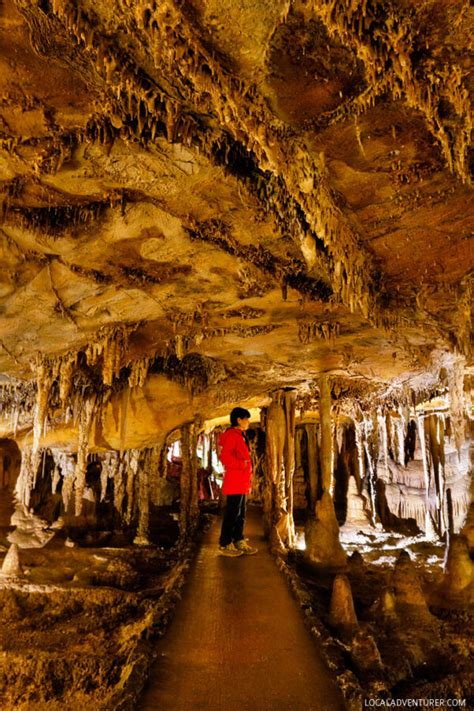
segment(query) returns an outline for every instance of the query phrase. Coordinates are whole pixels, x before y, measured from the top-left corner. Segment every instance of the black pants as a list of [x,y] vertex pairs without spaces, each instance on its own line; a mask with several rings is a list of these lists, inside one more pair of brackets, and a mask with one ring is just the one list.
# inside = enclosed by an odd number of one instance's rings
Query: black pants
[[243,532],[245,520],[246,508],[246,494],[235,494],[233,495],[227,495],[227,500],[223,519],[219,544],[221,546],[226,546],[232,542],[241,541],[244,537]]

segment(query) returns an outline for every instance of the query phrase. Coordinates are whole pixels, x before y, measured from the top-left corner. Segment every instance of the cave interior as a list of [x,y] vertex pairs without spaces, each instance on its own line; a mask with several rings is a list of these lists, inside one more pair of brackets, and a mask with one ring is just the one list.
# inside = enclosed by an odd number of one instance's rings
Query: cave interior
[[138,708],[156,638],[164,634],[203,531],[217,524],[223,503],[218,441],[236,405],[251,411],[249,438],[254,475],[249,504],[262,527],[262,536],[307,614],[349,710],[361,709],[362,699],[424,697],[474,699],[472,655],[474,512],[471,502],[474,434],[472,331],[473,266],[472,125],[474,6],[465,0],[119,0],[3,0],[0,4],[0,255],[0,604],[2,611],[0,699],[4,709]]

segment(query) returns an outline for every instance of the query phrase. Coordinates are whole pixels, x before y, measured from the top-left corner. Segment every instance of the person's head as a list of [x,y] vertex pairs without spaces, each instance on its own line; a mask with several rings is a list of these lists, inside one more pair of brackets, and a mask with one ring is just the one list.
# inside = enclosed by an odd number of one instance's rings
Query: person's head
[[249,411],[243,408],[237,407],[231,411],[230,416],[231,426],[239,428],[243,430],[247,430],[249,426],[251,416]]

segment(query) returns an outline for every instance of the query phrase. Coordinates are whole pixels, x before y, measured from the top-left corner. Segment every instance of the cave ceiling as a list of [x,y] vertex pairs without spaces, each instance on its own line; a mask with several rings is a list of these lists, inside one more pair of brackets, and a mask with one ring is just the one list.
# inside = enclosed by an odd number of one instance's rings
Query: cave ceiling
[[144,356],[197,353],[219,363],[217,383],[238,383],[242,393],[256,397],[282,386],[302,387],[324,371],[376,387],[414,381],[448,357],[470,357],[474,211],[470,178],[473,85],[470,73],[474,10],[465,0],[419,2],[238,0],[136,1],[4,0],[0,7],[0,192],[2,205],[0,295],[0,371],[9,377],[32,378],[31,363],[38,356],[56,356],[80,349],[122,323],[131,331],[123,364]]

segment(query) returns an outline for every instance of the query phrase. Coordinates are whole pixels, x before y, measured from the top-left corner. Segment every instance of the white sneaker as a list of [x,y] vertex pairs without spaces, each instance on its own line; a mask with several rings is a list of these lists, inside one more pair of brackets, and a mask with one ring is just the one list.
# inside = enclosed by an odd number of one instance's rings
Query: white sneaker
[[238,557],[243,555],[244,551],[237,548],[234,543],[231,543],[226,546],[219,546],[219,554],[229,557]]
[[254,548],[249,545],[245,539],[238,541],[235,544],[236,549],[242,553],[248,555],[253,555],[257,553],[258,549]]

